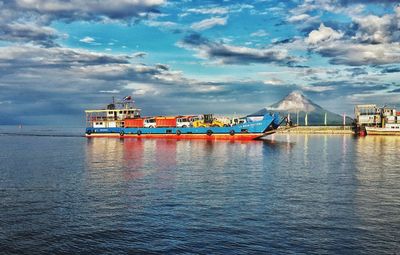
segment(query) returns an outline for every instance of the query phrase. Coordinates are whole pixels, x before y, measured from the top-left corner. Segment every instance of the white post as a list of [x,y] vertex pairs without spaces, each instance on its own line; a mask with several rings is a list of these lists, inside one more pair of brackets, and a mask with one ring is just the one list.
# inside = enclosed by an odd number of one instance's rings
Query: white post
[[343,113],[343,126],[345,129],[346,121],[346,115],[347,114]]
[[327,114],[325,111],[324,122],[325,127],[327,124]]
[[306,113],[305,118],[305,126],[308,126],[308,113]]

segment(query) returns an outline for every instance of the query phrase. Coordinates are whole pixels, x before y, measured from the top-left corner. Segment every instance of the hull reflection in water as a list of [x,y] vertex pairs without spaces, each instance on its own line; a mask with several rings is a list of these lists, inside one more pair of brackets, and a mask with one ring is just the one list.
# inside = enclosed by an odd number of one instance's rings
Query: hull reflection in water
[[[217,157],[218,161],[212,163],[222,168],[229,161],[229,157],[225,157],[235,148],[240,149],[241,157],[246,157],[246,153],[258,153],[261,158],[262,152],[263,142],[243,141],[226,141],[220,140],[216,141],[198,140],[180,140],[158,139],[138,139],[134,138],[116,139],[99,138],[97,139],[88,139],[86,150],[88,168],[97,171],[107,169],[104,174],[109,175],[115,169],[118,173],[122,168],[123,172],[122,177],[125,179],[137,179],[156,172],[169,169],[175,169],[177,166],[177,157],[185,165],[191,165],[195,168],[204,164],[204,162],[198,162],[200,158],[210,161]],[[264,142],[273,146],[278,143],[272,140]]]

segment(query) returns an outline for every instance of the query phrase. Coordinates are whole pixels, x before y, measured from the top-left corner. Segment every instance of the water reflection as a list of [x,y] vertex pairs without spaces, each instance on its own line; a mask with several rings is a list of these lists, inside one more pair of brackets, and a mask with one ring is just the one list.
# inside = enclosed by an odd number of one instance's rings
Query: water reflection
[[25,253],[34,250],[38,253],[76,253],[94,254],[149,253],[174,254],[178,253],[221,254],[234,248],[237,253],[306,254],[397,254],[399,245],[400,171],[398,166],[400,137],[374,137],[356,138],[338,135],[291,135],[273,135],[265,141],[248,143],[150,139],[101,139],[22,137],[1,137],[0,155],[4,155],[0,167],[1,197],[5,204],[0,207],[0,243],[4,245],[3,253]]
[[[400,137],[390,136],[369,136],[357,139],[355,148],[356,154],[357,178],[358,182],[356,195],[357,199],[356,207],[358,215],[362,221],[360,227],[372,237],[377,239],[392,240],[400,240],[400,235],[398,231],[400,228],[400,222],[395,218],[400,210],[400,166],[399,168],[400,156],[399,152],[400,144]],[[366,245],[377,253],[380,253],[380,245],[370,243]],[[398,247],[398,243],[390,243],[391,248]]]
[[[392,215],[400,209],[399,178],[396,162],[399,162],[398,150],[400,143],[400,138],[380,137],[355,138],[351,136],[333,135],[275,135],[264,141],[249,142],[146,139],[90,139],[86,145],[86,157],[89,180],[93,185],[104,187],[110,186],[106,190],[121,190],[120,186],[124,187],[125,200],[136,214],[147,215],[149,220],[165,217],[166,227],[177,226],[191,239],[197,239],[190,230],[194,228],[212,231],[215,221],[226,227],[242,229],[251,228],[254,236],[261,236],[272,229],[284,236],[279,240],[290,240],[284,233],[298,237],[285,245],[301,244],[306,239],[306,250],[322,244],[327,250],[343,253],[369,246],[371,252],[380,245],[363,242],[372,238],[379,239],[378,234],[395,241],[399,224]],[[385,244],[391,250],[392,242]],[[105,189],[99,189],[100,197]]]
[[185,140],[151,139],[117,139],[97,138],[95,139],[88,139],[86,149],[86,163],[89,171],[95,171],[104,175],[104,177],[122,178],[128,180],[143,178],[144,176],[168,170],[174,170],[181,166],[190,166],[193,168],[200,166],[207,169],[211,166],[215,169],[223,168],[232,162],[232,156],[236,158],[245,158],[255,164],[260,164],[260,160],[263,156],[263,147],[266,146],[270,149],[284,149],[289,150],[295,144],[290,142],[270,140],[249,142],[213,141]]

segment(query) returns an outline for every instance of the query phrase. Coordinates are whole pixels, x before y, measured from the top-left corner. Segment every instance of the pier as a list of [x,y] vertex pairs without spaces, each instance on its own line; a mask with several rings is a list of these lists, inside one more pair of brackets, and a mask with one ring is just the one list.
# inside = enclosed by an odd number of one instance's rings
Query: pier
[[277,133],[284,133],[303,134],[354,134],[354,131],[353,131],[351,126],[296,126],[292,127],[284,127],[278,128]]

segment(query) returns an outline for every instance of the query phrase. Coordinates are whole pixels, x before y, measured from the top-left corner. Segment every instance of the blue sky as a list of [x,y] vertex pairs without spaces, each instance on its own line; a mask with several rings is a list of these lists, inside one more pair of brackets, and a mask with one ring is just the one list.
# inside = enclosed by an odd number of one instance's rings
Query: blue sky
[[217,113],[252,113],[279,100],[293,90],[299,90],[318,104],[334,112],[352,114],[354,104],[371,103],[400,106],[400,7],[394,1],[360,0],[305,0],[277,1],[267,0],[241,1],[227,0],[223,1],[109,0],[98,1],[58,0],[0,0],[0,124],[82,124],[83,109],[103,107],[114,95],[117,99],[131,94],[145,115],[212,112]]

